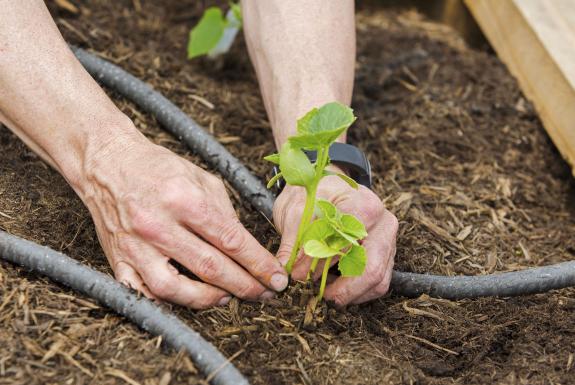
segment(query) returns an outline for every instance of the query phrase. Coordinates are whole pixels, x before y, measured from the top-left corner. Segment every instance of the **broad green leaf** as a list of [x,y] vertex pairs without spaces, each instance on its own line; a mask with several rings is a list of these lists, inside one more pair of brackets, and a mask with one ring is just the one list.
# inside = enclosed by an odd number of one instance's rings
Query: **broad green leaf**
[[336,130],[331,131],[319,132],[311,134],[302,134],[294,136],[288,138],[289,141],[294,147],[307,149],[310,150],[317,150],[320,148],[329,146],[332,143],[345,131],[347,127],[343,127]]
[[226,25],[226,21],[223,16],[222,11],[217,7],[209,7],[204,13],[198,24],[191,30],[188,46],[188,58],[190,59],[209,53],[219,42],[224,32]]
[[309,128],[311,119],[318,113],[318,109],[314,108],[307,113],[307,114],[297,120],[297,130],[298,134],[303,135],[304,135],[309,133]]
[[280,169],[286,182],[291,185],[306,186],[310,185],[315,177],[315,169],[304,152],[301,149],[293,148],[288,141],[282,147],[280,151]]
[[270,179],[267,184],[267,188],[270,189],[277,181],[278,180],[282,177],[282,173],[280,172],[279,172]]
[[215,47],[211,49],[208,53],[208,57],[213,59],[223,54],[228,53],[240,29],[242,24],[241,20],[237,18],[237,14],[231,7],[226,14],[225,19],[225,27],[222,35]]
[[345,248],[349,246],[353,243],[352,242],[344,237],[338,234],[334,234],[327,237],[325,238],[325,242],[330,248],[340,250],[340,251]]
[[340,220],[341,226],[341,230],[357,239],[362,239],[366,237],[367,233],[364,224],[355,217],[355,216],[347,214],[343,214]]
[[355,120],[352,109],[338,102],[332,102],[324,105],[318,109],[317,113],[310,118],[308,126],[308,133],[313,134],[324,132],[332,132],[348,128]]
[[304,244],[304,248],[305,254],[315,258],[326,258],[331,257],[339,253],[341,250],[330,248],[325,242],[318,240],[310,240]]
[[354,180],[350,177],[344,174],[340,173],[332,172],[333,171],[324,170],[323,172],[323,176],[337,176],[341,178],[343,180],[351,187],[355,189],[358,189],[359,187],[356,181]]
[[280,156],[278,153],[274,153],[264,157],[263,159],[275,164],[278,165],[280,164]]
[[304,244],[310,240],[322,240],[326,239],[334,234],[334,230],[328,220],[324,219],[316,219],[307,226],[303,235],[302,242]]
[[308,149],[318,149],[322,147],[327,146],[336,140],[355,120],[352,109],[338,102],[332,102],[324,105],[318,109],[314,108],[298,120],[297,127],[298,135],[288,138],[293,147]]
[[342,275],[342,276],[346,277],[359,276],[363,274],[367,261],[367,257],[366,252],[364,247],[360,246],[352,246],[352,248],[344,255],[339,259],[338,268]]
[[288,138],[288,141],[292,147],[297,148],[311,150],[317,150],[324,145],[319,145],[313,136],[307,135],[299,135],[293,136]]
[[320,212],[320,217],[332,218],[336,218],[337,209],[335,206],[328,201],[326,200],[321,199],[317,200],[316,205]]
[[353,236],[346,233],[339,228],[338,227],[334,227],[335,230],[338,234],[340,236],[346,240],[350,243],[354,245],[359,245],[359,244],[356,237]]

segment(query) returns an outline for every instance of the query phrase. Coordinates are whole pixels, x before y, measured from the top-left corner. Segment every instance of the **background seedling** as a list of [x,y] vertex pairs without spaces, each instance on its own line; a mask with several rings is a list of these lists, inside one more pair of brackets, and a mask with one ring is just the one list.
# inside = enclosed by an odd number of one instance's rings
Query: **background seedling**
[[199,56],[206,55],[212,59],[227,52],[230,48],[236,36],[242,25],[241,9],[238,3],[230,3],[230,8],[224,17],[222,10],[217,7],[211,7],[206,9],[198,24],[190,31],[190,36],[187,49],[188,54],[188,58],[192,59]]
[[[279,166],[280,171],[268,182],[268,189],[281,177],[290,185],[304,187],[306,192],[306,200],[298,230],[296,241],[285,269],[290,275],[298,254],[302,248],[305,253],[313,259],[308,274],[309,281],[321,259],[325,259],[317,301],[323,297],[328,272],[333,258],[339,258],[338,268],[343,276],[357,276],[363,273],[367,259],[365,249],[357,242],[368,235],[364,226],[355,216],[342,213],[328,201],[316,199],[317,188],[322,178],[331,175],[337,175],[353,188],[358,189],[357,183],[346,175],[325,170],[329,163],[329,147],[339,136],[343,134],[356,119],[351,108],[335,102],[313,109],[297,121],[297,135],[290,137],[277,153],[263,158]],[[303,150],[317,151],[316,162],[312,164]]]

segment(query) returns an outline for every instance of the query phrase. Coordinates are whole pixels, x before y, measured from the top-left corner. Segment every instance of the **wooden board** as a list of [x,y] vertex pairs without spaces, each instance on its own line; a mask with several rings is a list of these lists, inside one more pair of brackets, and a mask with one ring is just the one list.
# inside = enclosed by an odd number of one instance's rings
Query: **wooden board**
[[570,164],[575,177],[575,0],[465,0],[466,4],[500,58],[508,67],[510,71],[518,80],[523,92],[533,103],[549,135],[561,153]]

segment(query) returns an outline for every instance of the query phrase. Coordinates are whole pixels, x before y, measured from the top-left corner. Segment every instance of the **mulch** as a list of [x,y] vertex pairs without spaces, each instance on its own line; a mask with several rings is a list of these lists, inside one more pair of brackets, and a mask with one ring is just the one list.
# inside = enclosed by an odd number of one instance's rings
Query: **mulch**
[[[575,184],[568,168],[548,138],[532,105],[524,98],[512,76],[492,53],[471,49],[455,32],[412,11],[385,9],[364,5],[357,10],[358,54],[353,108],[359,118],[349,140],[366,151],[374,168],[375,191],[400,220],[396,268],[405,271],[476,275],[538,266],[575,259]],[[165,305],[225,353],[254,384],[573,384],[575,344],[575,290],[569,289],[522,297],[451,301],[426,297],[407,299],[392,294],[373,302],[339,311],[322,304],[313,329],[303,328],[305,288],[296,284],[267,304],[246,303],[234,299],[224,308],[197,311]],[[242,39],[236,44],[230,54],[216,62],[186,60],[185,49],[189,30],[210,2],[73,0],[78,12],[63,9],[58,1],[47,2],[66,40],[99,54],[153,85],[211,132],[261,179],[270,177],[269,166],[261,158],[273,150],[270,129]],[[186,355],[163,348],[161,339],[153,337],[89,299],[16,266],[0,262],[0,384],[198,384],[205,381]],[[0,133],[0,229],[57,249],[101,271],[112,273],[100,248],[88,212],[63,179],[2,126]],[[109,95],[149,138],[199,165],[203,162],[159,127],[154,119],[111,91]],[[280,239],[268,222],[229,189],[243,224],[269,249],[275,252]]]

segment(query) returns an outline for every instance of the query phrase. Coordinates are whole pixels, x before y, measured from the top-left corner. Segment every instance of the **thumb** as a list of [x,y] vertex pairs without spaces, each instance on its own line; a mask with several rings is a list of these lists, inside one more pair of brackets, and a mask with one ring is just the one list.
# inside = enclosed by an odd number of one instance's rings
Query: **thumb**
[[277,252],[276,256],[282,265],[285,266],[288,262],[296,242],[299,223],[301,219],[303,208],[304,207],[295,203],[300,201],[293,196],[296,194],[289,194],[286,186],[286,190],[278,197],[274,206],[273,217],[276,227],[282,236],[280,245]]
[[277,252],[276,256],[282,265],[285,266],[288,262],[291,255],[292,251],[295,246],[297,235],[297,222],[293,220],[291,224],[290,222],[283,231],[282,236],[281,242]]

